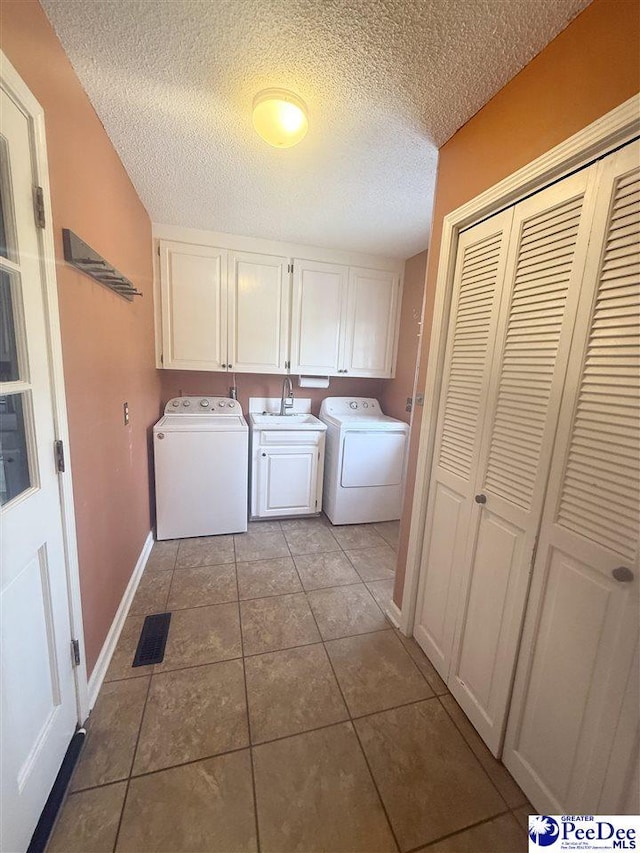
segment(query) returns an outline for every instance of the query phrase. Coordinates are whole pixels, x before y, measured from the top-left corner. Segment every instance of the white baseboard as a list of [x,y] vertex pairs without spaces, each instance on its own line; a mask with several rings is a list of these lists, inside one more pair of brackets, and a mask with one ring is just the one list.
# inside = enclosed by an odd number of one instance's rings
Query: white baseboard
[[391,621],[395,628],[400,629],[401,611],[393,600],[391,600],[386,609],[386,614],[387,618]]
[[108,668],[133,599],[135,594],[154,542],[152,530],[150,531],[146,539],[126,589],[124,593],[100,653],[88,682],[89,711],[93,708]]

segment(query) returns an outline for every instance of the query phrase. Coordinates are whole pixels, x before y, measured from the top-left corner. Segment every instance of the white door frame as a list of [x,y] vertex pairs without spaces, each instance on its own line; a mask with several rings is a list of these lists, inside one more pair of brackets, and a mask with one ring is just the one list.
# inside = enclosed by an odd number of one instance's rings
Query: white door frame
[[42,188],[45,213],[45,228],[38,229],[40,263],[43,286],[43,300],[48,334],[47,347],[49,359],[52,394],[52,408],[56,438],[63,441],[65,453],[65,472],[58,475],[63,532],[71,637],[78,640],[80,649],[80,664],[74,668],[78,721],[81,725],[89,714],[89,703],[80,586],[68,423],[63,368],[56,272],[56,262],[46,142],[44,110],[8,59],[0,49],[0,85],[28,119],[34,157],[33,168],[36,184]]
[[458,240],[461,231],[506,208],[630,141],[640,134],[640,94],[634,96],[551,150],[444,217],[436,284],[435,303],[424,396],[424,413],[420,430],[404,589],[400,613],[395,613],[401,631],[408,636],[413,635],[429,486],[435,444],[437,417],[442,384],[448,325]]

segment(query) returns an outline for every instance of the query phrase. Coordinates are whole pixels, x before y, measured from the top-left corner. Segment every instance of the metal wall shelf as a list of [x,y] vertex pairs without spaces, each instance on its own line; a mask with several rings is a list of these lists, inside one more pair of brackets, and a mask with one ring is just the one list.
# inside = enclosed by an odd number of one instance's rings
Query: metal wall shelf
[[65,260],[73,266],[99,283],[109,288],[129,301],[133,301],[133,297],[143,295],[132,283],[69,229],[63,229],[63,244]]

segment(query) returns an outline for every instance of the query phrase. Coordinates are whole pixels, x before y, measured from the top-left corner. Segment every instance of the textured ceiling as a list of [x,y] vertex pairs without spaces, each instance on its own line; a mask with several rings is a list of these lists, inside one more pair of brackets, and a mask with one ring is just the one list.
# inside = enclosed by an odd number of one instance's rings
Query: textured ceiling
[[[436,164],[436,150],[559,32],[591,0],[154,0],[42,0],[43,6],[154,222],[407,258],[427,246]],[[307,137],[295,148],[280,151],[267,146],[251,128],[251,105],[256,91],[275,86],[290,88],[308,103],[311,124]]]

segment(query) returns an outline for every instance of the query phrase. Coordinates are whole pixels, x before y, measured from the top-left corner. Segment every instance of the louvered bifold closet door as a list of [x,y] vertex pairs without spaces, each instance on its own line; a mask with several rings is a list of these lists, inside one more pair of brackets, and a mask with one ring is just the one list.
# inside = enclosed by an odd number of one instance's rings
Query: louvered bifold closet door
[[512,211],[507,211],[461,234],[458,246],[440,404],[434,462],[430,485],[414,636],[446,680],[449,667],[457,603],[457,592],[472,501],[484,410],[489,384],[512,215]]
[[593,209],[595,172],[586,169],[515,206],[496,347],[473,489],[477,502],[472,503],[448,687],[494,754],[501,750],[536,537],[541,516],[577,304],[586,257],[590,215]]
[[638,560],[640,488],[640,254],[640,147],[636,142],[602,161],[596,210],[549,481],[504,752],[505,763],[539,809],[550,813],[615,813],[626,808],[640,809],[637,788],[630,792],[629,760],[637,759],[639,697],[633,656],[638,643]]

